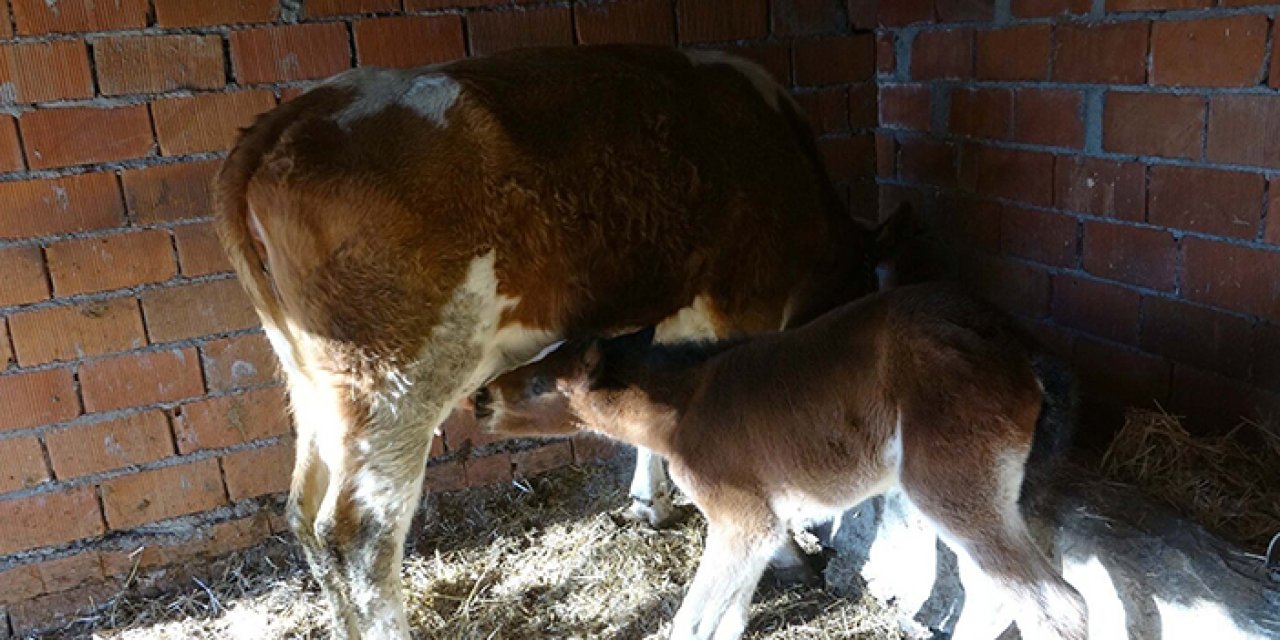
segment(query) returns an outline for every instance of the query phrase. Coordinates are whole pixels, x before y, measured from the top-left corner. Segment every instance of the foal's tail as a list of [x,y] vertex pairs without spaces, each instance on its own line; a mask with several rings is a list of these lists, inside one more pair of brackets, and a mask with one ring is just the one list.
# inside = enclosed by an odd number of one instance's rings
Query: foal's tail
[[1071,445],[1078,417],[1079,396],[1077,380],[1071,369],[1058,359],[1042,351],[1036,353],[1032,359],[1033,371],[1044,389],[1041,411],[1036,424],[1032,445],[1025,467],[1021,498],[1024,503],[1033,498],[1048,484],[1059,462]]

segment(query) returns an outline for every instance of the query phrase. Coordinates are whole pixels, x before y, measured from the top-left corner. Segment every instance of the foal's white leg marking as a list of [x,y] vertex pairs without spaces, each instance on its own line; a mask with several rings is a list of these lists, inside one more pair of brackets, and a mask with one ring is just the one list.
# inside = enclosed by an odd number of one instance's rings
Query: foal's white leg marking
[[634,519],[643,521],[655,526],[660,526],[669,520],[675,511],[672,499],[672,489],[661,457],[647,448],[636,446],[636,466],[629,493],[633,501],[628,514]]

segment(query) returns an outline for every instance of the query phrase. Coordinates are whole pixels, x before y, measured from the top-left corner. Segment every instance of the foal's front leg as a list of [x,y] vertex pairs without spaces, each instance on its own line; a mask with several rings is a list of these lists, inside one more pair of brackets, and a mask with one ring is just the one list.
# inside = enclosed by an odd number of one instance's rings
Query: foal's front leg
[[737,640],[746,630],[750,602],[761,576],[774,552],[784,541],[784,530],[775,526],[753,526],[738,522],[721,523],[711,522],[708,526],[707,543],[695,577],[673,622],[671,640]]

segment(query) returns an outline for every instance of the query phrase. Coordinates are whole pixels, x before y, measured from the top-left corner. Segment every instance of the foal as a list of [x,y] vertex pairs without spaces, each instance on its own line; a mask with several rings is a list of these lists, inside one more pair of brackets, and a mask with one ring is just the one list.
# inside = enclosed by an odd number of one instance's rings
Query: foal
[[[476,415],[491,432],[545,436],[589,427],[615,439],[654,450],[669,460],[671,477],[707,517],[707,545],[695,577],[673,623],[672,638],[737,639],[745,629],[749,603],[762,572],[791,529],[831,518],[868,498],[898,486],[964,561],[974,563],[1005,597],[1025,637],[1085,639],[1085,604],[1034,545],[1018,507],[1026,462],[1036,440],[1036,458],[1065,438],[1054,421],[1070,422],[1060,388],[1072,384],[1008,317],[959,291],[938,284],[899,288],[843,306],[798,329],[747,340],[657,347],[640,334],[604,341],[569,342],[547,357],[497,378],[474,396]],[[1008,623],[970,615],[959,620],[954,637],[995,637]]]

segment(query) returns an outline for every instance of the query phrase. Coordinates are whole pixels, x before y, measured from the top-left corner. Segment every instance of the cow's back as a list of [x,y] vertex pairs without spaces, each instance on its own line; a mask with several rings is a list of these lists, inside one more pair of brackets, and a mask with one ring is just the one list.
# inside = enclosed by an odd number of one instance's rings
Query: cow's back
[[[618,46],[519,51],[412,70],[358,69],[339,76],[263,117],[243,138],[221,175],[222,217],[244,215],[235,204],[241,198],[260,220],[265,232],[290,247],[290,264],[274,266],[280,296],[308,296],[308,305],[285,303],[291,316],[311,315],[301,323],[323,333],[339,327],[356,341],[384,336],[388,320],[417,335],[438,323],[433,311],[463,282],[471,260],[492,251],[499,294],[511,302],[502,321],[529,327],[598,331],[657,322],[704,296],[724,331],[775,329],[797,284],[857,247],[804,124],[786,94],[741,63],[654,47]],[[372,311],[364,301],[374,292],[391,307]]]

